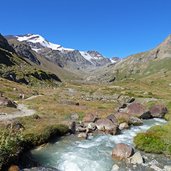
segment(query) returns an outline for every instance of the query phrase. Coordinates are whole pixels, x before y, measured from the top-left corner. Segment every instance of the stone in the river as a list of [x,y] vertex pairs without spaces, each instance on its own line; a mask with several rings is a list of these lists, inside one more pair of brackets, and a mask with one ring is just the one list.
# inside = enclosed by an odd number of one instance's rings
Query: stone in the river
[[88,133],[79,133],[78,136],[78,138],[82,138],[87,139],[88,137]]
[[137,117],[143,119],[150,119],[152,117],[150,113],[146,108],[145,106],[140,103],[133,102],[135,103],[131,103],[127,108],[125,112],[126,112],[131,116]]
[[112,157],[115,159],[121,160],[126,159],[130,157],[134,154],[134,149],[130,146],[126,144],[122,143],[120,143],[116,145],[112,151]]
[[8,171],[20,171],[19,167],[17,165],[13,165],[9,167]]
[[96,126],[99,131],[104,131],[102,132],[108,133],[114,135],[117,133],[117,129],[118,129],[117,125],[116,125],[110,120],[106,118],[104,119],[100,119],[96,121]]
[[120,124],[119,127],[120,130],[128,129],[129,127],[128,123],[124,122]]
[[119,166],[116,164],[114,164],[111,171],[118,171],[119,170]]
[[164,114],[167,114],[168,111],[166,107],[167,106],[165,106],[161,104],[159,105],[155,105],[150,108],[150,110],[152,117],[157,118],[162,118],[166,115]]
[[129,119],[129,123],[130,125],[139,126],[143,124],[142,120],[136,117],[130,117]]
[[133,164],[140,164],[144,163],[144,160],[140,152],[139,151],[137,152],[131,157],[127,159],[127,162]]
[[90,113],[89,113],[85,115],[83,119],[83,122],[88,122],[86,123],[95,122],[98,118],[98,116],[94,114]]
[[167,165],[165,166],[164,167],[164,171],[171,171],[171,166]]

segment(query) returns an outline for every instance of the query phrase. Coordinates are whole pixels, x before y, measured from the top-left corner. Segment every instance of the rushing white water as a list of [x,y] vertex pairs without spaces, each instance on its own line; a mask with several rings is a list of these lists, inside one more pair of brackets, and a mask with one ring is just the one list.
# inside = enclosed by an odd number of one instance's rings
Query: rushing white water
[[[36,149],[32,151],[33,158],[42,164],[42,165],[49,166],[59,169],[61,171],[111,171],[113,164],[115,164],[111,157],[112,148],[118,143],[125,143],[129,144],[133,146],[133,138],[137,133],[145,131],[154,125],[160,125],[166,123],[166,121],[161,119],[152,119],[150,120],[145,120],[142,126],[131,127],[131,129],[123,131],[122,134],[113,136],[111,135],[99,135],[94,137],[90,137],[90,139],[86,140],[80,140],[74,136],[67,136],[62,138],[55,143],[46,145],[46,147],[40,149]],[[120,170],[125,170],[124,168]]]

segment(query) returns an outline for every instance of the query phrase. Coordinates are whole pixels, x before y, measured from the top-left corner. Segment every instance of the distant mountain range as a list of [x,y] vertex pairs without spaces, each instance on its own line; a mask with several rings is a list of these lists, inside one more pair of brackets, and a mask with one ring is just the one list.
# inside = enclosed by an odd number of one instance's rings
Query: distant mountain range
[[35,83],[34,79],[38,79],[38,82],[44,81],[47,82],[47,80],[50,82],[54,80],[58,81],[73,80],[85,81],[106,82],[113,82],[116,80],[120,80],[128,78],[135,78],[137,79],[147,77],[156,74],[163,76],[170,74],[171,68],[171,34],[160,44],[155,48],[151,50],[133,55],[129,56],[126,58],[122,59],[115,57],[110,59],[105,57],[101,54],[99,52],[90,50],[85,52],[73,49],[65,48],[60,45],[52,43],[43,38],[42,36],[33,34],[28,34],[26,35],[21,35],[13,36],[13,35],[2,37],[4,36],[0,35],[0,66],[2,66],[0,69],[0,76],[8,79],[13,79],[14,81],[23,82],[27,84],[34,82]]
[[[25,34],[27,35],[7,36],[6,37],[9,42],[18,53],[25,56],[25,57],[29,56],[29,59],[33,61],[34,62],[39,63],[28,51],[29,49],[33,51],[52,62],[63,68],[63,67],[67,69],[74,69],[72,70],[79,69],[83,69],[95,67],[104,66],[112,63],[116,63],[118,61],[114,59],[110,59],[106,58],[101,54],[99,52],[90,50],[91,51],[81,51],[74,49],[65,48],[60,45],[52,43],[46,40],[46,39],[39,35],[35,34]],[[27,50],[27,54],[23,54],[23,49],[25,49],[25,53],[26,53]]]

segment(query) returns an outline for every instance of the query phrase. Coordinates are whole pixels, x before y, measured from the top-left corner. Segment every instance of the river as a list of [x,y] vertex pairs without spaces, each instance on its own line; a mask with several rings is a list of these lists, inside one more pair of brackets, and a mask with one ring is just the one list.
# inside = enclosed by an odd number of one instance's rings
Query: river
[[[91,137],[87,140],[81,140],[74,136],[65,136],[59,139],[52,143],[49,143],[42,148],[37,148],[31,151],[31,154],[34,160],[38,162],[44,166],[57,168],[61,171],[111,171],[114,164],[120,164],[120,171],[131,170],[147,170],[148,166],[144,165],[138,168],[130,167],[123,163],[119,163],[116,161],[112,160],[111,155],[113,147],[118,143],[125,143],[134,146],[133,142],[133,138],[137,133],[145,131],[154,125],[161,125],[166,123],[166,121],[161,119],[151,119],[149,120],[144,120],[144,124],[141,126],[136,126],[132,127],[128,130],[123,130],[121,135],[99,135]],[[151,160],[156,157],[160,160],[160,156],[151,155],[150,161]],[[168,163],[167,159],[163,158],[164,162]],[[149,160],[147,156],[145,157]]]

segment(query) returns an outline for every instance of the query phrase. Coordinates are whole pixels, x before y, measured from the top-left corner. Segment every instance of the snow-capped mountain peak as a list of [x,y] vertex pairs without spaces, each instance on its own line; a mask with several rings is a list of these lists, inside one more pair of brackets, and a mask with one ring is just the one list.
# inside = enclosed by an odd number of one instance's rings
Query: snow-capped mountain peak
[[[41,36],[37,34],[26,34],[28,35],[16,36],[17,40],[21,42],[24,41],[29,42],[34,44],[38,44],[37,43],[46,48],[49,48],[53,50],[62,50],[60,51],[66,50],[71,51],[75,49],[64,48],[60,45],[52,43],[48,41]],[[34,48],[36,47],[32,48],[33,50],[37,52],[39,49],[40,48]]]
[[[43,37],[41,35],[35,34],[28,34],[24,35],[18,35],[13,37],[19,41],[25,43],[34,51],[42,56],[46,56],[46,58],[50,58],[50,56],[61,63],[62,66],[66,64],[69,61],[87,61],[86,64],[89,65],[98,66],[102,66],[108,64],[112,62],[110,59],[106,58],[98,52],[96,51],[90,50],[92,51],[81,51],[73,49],[65,48],[62,46],[61,45],[52,43],[48,41]],[[65,64],[64,64],[60,61],[65,61]]]

